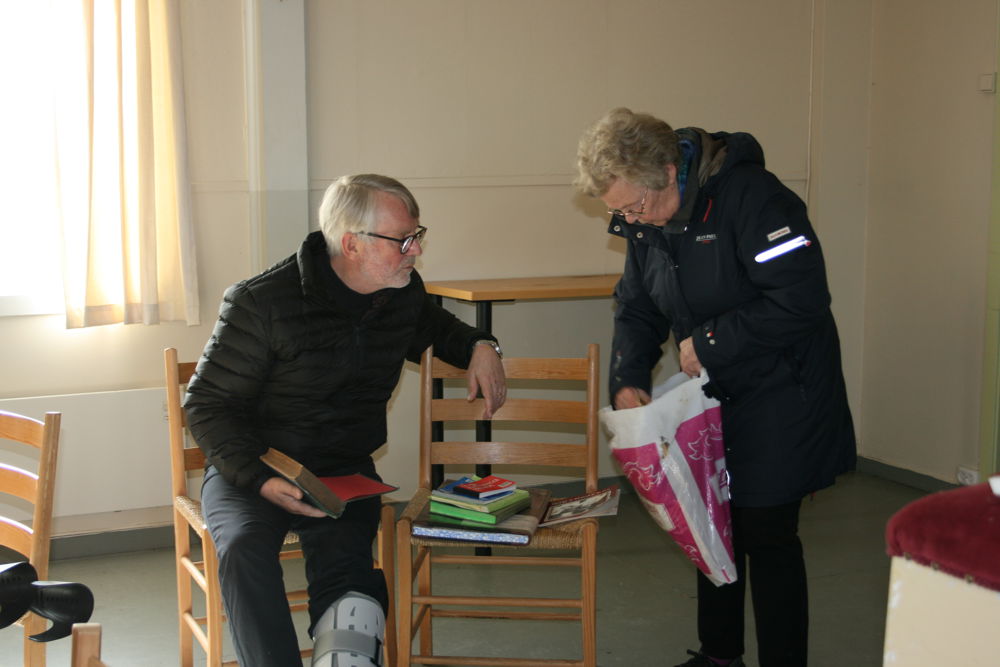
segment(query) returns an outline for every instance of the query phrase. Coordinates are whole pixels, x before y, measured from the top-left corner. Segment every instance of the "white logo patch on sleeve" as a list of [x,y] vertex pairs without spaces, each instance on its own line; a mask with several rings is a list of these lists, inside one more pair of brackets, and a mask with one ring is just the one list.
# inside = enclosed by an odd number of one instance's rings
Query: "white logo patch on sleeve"
[[770,242],[776,241],[775,240],[791,233],[790,227],[786,226],[772,232],[767,235],[767,240]]

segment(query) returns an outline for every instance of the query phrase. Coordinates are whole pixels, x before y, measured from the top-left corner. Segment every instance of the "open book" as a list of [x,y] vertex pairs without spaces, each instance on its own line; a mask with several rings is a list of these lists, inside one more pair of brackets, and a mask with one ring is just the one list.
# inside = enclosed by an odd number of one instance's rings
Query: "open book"
[[547,526],[588,517],[613,516],[617,514],[619,501],[619,488],[616,483],[610,487],[591,493],[578,496],[551,500],[545,514],[541,519],[540,526]]
[[347,502],[379,495],[395,491],[398,487],[386,484],[359,473],[346,475],[317,477],[299,462],[283,453],[272,448],[260,457],[262,461],[286,479],[301,489],[305,499],[335,519],[342,515]]

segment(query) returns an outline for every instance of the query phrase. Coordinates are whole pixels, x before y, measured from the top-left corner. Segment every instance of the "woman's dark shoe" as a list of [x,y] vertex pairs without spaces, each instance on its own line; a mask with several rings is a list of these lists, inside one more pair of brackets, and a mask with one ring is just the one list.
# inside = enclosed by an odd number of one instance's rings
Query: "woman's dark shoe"
[[676,666],[677,667],[745,667],[745,664],[740,657],[734,658],[727,664],[722,664],[699,652],[688,650],[687,653],[692,656],[689,660]]

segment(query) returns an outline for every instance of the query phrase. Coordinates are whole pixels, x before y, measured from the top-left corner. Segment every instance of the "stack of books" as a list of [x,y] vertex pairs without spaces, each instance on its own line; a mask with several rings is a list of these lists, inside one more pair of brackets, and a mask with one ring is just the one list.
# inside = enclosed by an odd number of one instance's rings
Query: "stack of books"
[[447,481],[440,487],[431,492],[430,501],[413,526],[413,535],[456,540],[494,543],[527,544],[548,504],[549,491],[517,489],[514,482],[491,475],[483,479],[473,476]]
[[491,475],[482,479],[472,476],[446,482],[440,487],[431,492],[430,511],[431,520],[445,524],[478,527],[485,525],[494,525],[530,506],[530,495],[526,490],[518,489],[513,481]]

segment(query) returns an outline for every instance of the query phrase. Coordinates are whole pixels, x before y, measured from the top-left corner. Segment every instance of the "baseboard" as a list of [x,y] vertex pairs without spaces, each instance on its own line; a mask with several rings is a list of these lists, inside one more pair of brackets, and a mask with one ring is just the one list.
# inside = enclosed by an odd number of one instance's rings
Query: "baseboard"
[[[108,554],[166,548],[173,547],[173,531],[171,525],[159,525],[85,534],[66,535],[53,538],[51,556],[52,560],[99,556]],[[858,458],[857,472],[881,478],[928,492],[935,492],[957,486],[932,477],[864,458]],[[567,497],[583,493],[584,487],[582,479],[566,482],[544,485],[557,497]],[[610,476],[601,479],[600,484],[602,488],[618,483],[625,495],[633,492],[625,477]],[[403,503],[397,503],[397,513],[402,510]]]
[[936,478],[869,459],[858,457],[857,471],[863,473],[898,483],[930,493],[956,488],[957,484],[950,483]]
[[53,538],[50,559],[55,560],[102,556],[117,553],[132,552],[173,547],[174,542],[172,525],[118,530],[110,532],[71,535]]

